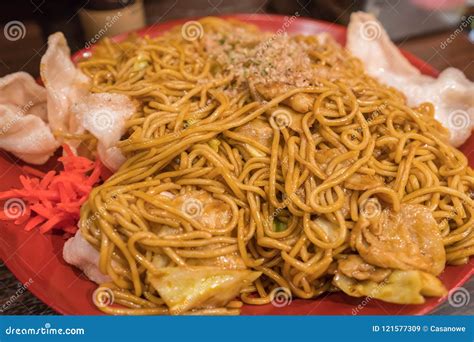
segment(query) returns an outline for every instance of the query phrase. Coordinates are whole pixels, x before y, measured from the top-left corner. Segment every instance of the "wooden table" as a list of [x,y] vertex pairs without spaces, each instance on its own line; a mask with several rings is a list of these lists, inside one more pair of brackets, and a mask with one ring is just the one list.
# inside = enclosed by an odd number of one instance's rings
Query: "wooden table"
[[474,79],[474,43],[469,41],[467,34],[459,34],[443,49],[444,43],[452,35],[452,31],[447,32],[442,32],[438,33],[402,41],[398,43],[401,48],[410,52],[434,67],[439,70],[443,70],[449,67],[454,67],[460,69],[472,82]]
[[[442,70],[450,66],[458,68],[463,71],[470,80],[474,80],[474,51],[473,44],[469,42],[467,35],[463,34],[459,35],[449,44],[443,50],[440,46],[453,32],[442,32],[399,42],[399,44],[402,48],[411,52],[436,68]],[[2,314],[19,315],[29,314],[38,315],[51,315],[56,313],[40,301],[29,292],[26,292],[13,302]],[[0,266],[0,307],[5,303],[10,300],[18,289],[19,283],[11,272],[4,266]],[[443,304],[433,312],[433,314],[446,315],[474,315],[474,298],[472,298],[469,304],[459,308],[453,308],[447,303]],[[472,294],[474,294],[474,278],[463,286]],[[19,69],[21,65],[15,68],[10,64],[11,71]]]

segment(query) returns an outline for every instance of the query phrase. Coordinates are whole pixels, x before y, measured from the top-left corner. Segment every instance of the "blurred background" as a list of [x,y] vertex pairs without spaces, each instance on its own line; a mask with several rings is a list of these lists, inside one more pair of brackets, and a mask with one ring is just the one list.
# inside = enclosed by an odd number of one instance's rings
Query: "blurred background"
[[[56,31],[64,32],[73,51],[80,50],[95,40],[94,36],[119,14],[120,24],[110,26],[100,37],[114,35],[148,25],[179,18],[236,13],[276,14],[293,15],[297,12],[301,16],[347,25],[351,12],[362,10],[375,14],[384,25],[392,39],[405,49],[415,54],[440,70],[452,65],[462,70],[472,80],[474,76],[474,0],[368,0],[362,1],[342,0],[187,0],[17,0],[15,1],[1,1],[0,6],[0,44],[0,76],[19,70],[23,70],[38,76],[39,61],[45,49],[47,36]],[[21,39],[23,44],[16,44]]]

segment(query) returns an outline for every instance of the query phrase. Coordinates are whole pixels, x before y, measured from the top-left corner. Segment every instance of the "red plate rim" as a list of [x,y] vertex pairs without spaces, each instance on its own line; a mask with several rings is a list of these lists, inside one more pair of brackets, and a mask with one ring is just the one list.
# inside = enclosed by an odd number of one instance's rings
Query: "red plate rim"
[[[244,306],[243,314],[264,314],[268,315],[281,314],[322,314],[317,312],[317,308],[325,298],[310,300],[296,300],[287,308],[291,308],[277,313],[270,305],[260,306]],[[298,26],[298,30],[288,29],[289,33],[303,33],[300,28],[309,28],[309,31],[328,32],[336,38],[340,43],[345,44],[346,27],[336,24],[297,16],[293,24]],[[10,246],[0,237],[0,258],[18,279],[24,284],[28,282],[30,275],[42,272],[34,270],[21,258],[13,258],[9,257]],[[216,17],[237,19],[258,26],[265,31],[275,31],[274,27],[281,27],[282,23],[290,17],[285,16],[266,14],[250,14],[241,13],[237,14],[220,15]],[[43,287],[34,282],[28,286],[28,290],[58,313],[67,315],[76,314],[80,311],[85,311],[79,314],[102,314],[97,310],[93,312],[86,310],[70,310],[70,306],[64,306],[60,301],[54,300],[56,294],[44,291]],[[168,30],[172,27],[179,25],[191,20],[196,20],[203,17],[192,17],[184,19],[179,19],[151,25],[136,31],[139,35],[145,35],[156,36]],[[404,56],[424,74],[436,76],[440,73],[435,68],[406,51],[401,50]],[[428,299],[426,304],[412,306],[418,309],[409,310],[408,314],[424,315],[430,312],[447,299],[446,295],[444,298]],[[474,273],[474,258],[471,258],[468,264],[460,266],[449,266],[448,268],[456,267],[464,269],[461,276],[452,284],[451,288],[456,288],[466,282]],[[60,259],[55,262],[65,264],[59,255],[62,250],[62,242],[56,238],[51,238],[51,244],[56,251],[56,256]],[[72,58],[75,62],[92,48],[85,48],[73,54]],[[391,304],[386,304],[392,307],[400,308],[398,314],[407,314],[404,309],[406,306]],[[2,153],[0,161],[6,160],[7,166],[11,163],[9,154]],[[119,41],[125,38],[130,33],[123,33],[112,38]],[[354,304],[348,304],[356,306],[360,299],[351,298]],[[0,171],[4,174],[10,171],[0,167]],[[10,225],[0,221],[0,228]],[[381,308],[380,312],[374,314],[388,314]],[[337,314],[337,303],[335,313],[323,312],[327,314]],[[342,314],[349,314],[345,307]],[[78,275],[76,280],[84,282]],[[308,311],[308,301],[312,308]],[[91,297],[86,296],[85,300],[89,301]],[[8,184],[9,187],[17,184]],[[268,30],[268,26],[274,28]],[[391,310],[392,314],[397,311]],[[3,190],[4,186],[0,186]]]

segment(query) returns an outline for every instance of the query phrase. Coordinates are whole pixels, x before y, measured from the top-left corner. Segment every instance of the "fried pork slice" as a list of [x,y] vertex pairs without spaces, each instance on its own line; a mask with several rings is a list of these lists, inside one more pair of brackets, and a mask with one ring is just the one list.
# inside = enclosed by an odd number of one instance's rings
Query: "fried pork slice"
[[345,188],[352,190],[363,191],[371,189],[384,184],[383,179],[376,175],[369,175],[356,172],[349,177],[344,183]]
[[[234,132],[241,136],[242,136],[256,142],[261,145],[270,149],[271,147],[273,135],[273,130],[268,121],[260,119],[255,119],[235,129]],[[263,157],[266,155],[256,147],[248,143],[240,142],[237,144],[241,148],[239,148],[243,155],[247,160],[253,157]]]
[[348,277],[353,278],[357,280],[369,280],[377,282],[381,282],[390,274],[390,270],[374,266],[367,263],[359,256],[355,255],[350,255],[346,258],[338,261],[338,271]]
[[184,193],[174,197],[170,201],[171,206],[175,208],[179,208],[184,214],[191,217],[206,227],[212,229],[222,229],[229,223],[232,217],[232,212],[229,205],[223,201],[215,198],[208,191],[199,190]]
[[375,213],[370,220],[364,219],[363,214],[352,232],[352,237],[353,244],[363,259],[370,264],[384,268],[407,270],[418,270],[438,275],[445,269],[446,255],[438,225],[431,211],[425,206],[418,204],[402,204],[400,211],[396,212],[389,208],[383,209],[379,214]]
[[[306,113],[313,109],[314,97],[309,94],[303,93],[298,93],[284,100],[282,103],[289,106],[295,111],[301,113]],[[262,95],[265,100],[270,101],[275,98],[294,88],[294,87],[287,85],[283,83],[274,82],[269,84],[257,84],[255,87],[261,96]]]

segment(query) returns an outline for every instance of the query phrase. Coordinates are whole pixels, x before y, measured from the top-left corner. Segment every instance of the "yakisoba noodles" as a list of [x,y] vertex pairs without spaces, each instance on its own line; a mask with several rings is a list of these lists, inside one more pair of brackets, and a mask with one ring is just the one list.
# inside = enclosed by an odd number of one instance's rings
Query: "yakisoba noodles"
[[135,100],[139,109],[127,123],[128,132],[119,145],[128,160],[108,181],[93,190],[82,210],[80,228],[84,237],[100,252],[99,269],[113,280],[101,286],[113,290],[115,306],[100,307],[105,312],[115,314],[237,314],[242,304],[267,304],[281,288],[296,298],[313,298],[327,291],[343,291],[352,296],[369,296],[396,303],[422,303],[425,296],[442,296],[447,291],[437,278],[446,264],[465,264],[474,252],[474,209],[473,205],[474,175],[465,156],[447,143],[448,132],[434,119],[433,106],[429,103],[410,109],[399,91],[385,86],[365,74],[362,64],[328,36],[271,36],[243,23],[208,18],[188,23],[156,38],[132,36],[119,44],[105,38],[94,50],[92,56],[78,63],[82,71],[94,80],[90,91],[126,94]]

